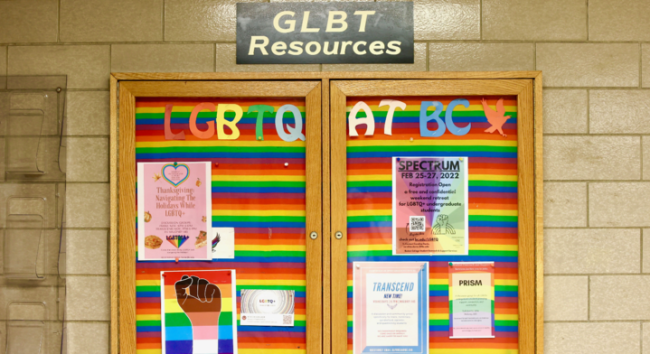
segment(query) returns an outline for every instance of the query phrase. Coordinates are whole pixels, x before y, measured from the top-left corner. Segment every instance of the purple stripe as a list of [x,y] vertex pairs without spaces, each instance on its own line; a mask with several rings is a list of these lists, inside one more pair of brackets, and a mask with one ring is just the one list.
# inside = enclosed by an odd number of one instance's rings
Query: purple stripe
[[469,198],[480,198],[501,199],[517,199],[517,193],[494,192],[493,192],[469,192]]
[[[470,169],[472,163],[482,163],[505,164],[517,164],[517,158],[507,158],[485,157],[469,157]],[[374,157],[372,158],[360,157],[358,158],[347,158],[347,165],[361,164],[380,163],[385,163],[389,164],[393,162],[391,157]]]
[[390,192],[369,192],[367,193],[348,193],[347,195],[347,199],[366,199],[385,198],[392,198],[392,193]]
[[[208,161],[213,163],[217,162],[221,164],[231,164],[248,165],[253,164],[266,165],[265,170],[275,170],[268,168],[270,166],[268,165],[279,164],[283,167],[286,162],[293,166],[302,166],[304,169],[305,162],[305,158],[234,158],[183,158],[183,161],[199,161],[203,162]],[[168,160],[171,161],[170,159],[151,159],[137,158],[137,162],[160,162]]]
[[143,304],[160,303],[160,298],[156,297],[140,297],[136,298],[136,303],[139,304]]
[[137,332],[137,338],[161,338],[161,332],[159,331],[155,331],[157,332]]
[[518,297],[495,297],[495,303],[518,303]]
[[473,233],[499,233],[512,234],[516,234],[518,233],[518,229],[514,227],[512,228],[487,227],[470,227],[469,229],[470,235]]

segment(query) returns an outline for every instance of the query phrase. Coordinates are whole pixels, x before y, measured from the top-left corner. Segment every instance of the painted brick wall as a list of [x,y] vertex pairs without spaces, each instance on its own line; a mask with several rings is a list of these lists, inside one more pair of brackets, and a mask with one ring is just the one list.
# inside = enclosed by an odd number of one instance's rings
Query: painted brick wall
[[396,65],[319,65],[235,66],[235,0],[0,0],[0,75],[65,74],[69,77],[68,108],[68,225],[71,229],[68,239],[68,346],[70,354],[108,354],[109,285],[108,268],[108,78],[110,72],[145,71],[153,72],[395,70],[421,71],[538,70],[544,71],[545,187],[546,353],[631,354],[650,354],[650,199],[650,2],[646,0],[415,0],[415,64]]

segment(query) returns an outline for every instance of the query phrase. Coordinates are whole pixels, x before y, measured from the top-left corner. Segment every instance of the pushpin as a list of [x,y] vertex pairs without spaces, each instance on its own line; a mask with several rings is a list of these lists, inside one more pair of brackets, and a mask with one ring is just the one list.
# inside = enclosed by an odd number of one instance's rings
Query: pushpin
[[178,263],[179,262],[179,258],[175,258],[175,262]]
[[463,161],[463,158],[461,157],[458,158],[460,159],[458,160]]
[[412,143],[414,141],[413,137],[411,137],[410,140]]
[[216,161],[214,164],[215,167],[218,167],[219,165],[218,161],[217,163]]
[[285,168],[289,166],[289,163],[287,162],[286,161],[284,165],[285,167]]
[[263,141],[262,136],[258,136],[258,140],[261,141],[262,139]]
[[161,274],[164,278],[166,276],[165,272],[161,272]]
[[451,262],[449,262],[449,266],[452,266],[453,268],[453,263]]
[[358,264],[356,265],[357,269],[360,269],[361,266]]

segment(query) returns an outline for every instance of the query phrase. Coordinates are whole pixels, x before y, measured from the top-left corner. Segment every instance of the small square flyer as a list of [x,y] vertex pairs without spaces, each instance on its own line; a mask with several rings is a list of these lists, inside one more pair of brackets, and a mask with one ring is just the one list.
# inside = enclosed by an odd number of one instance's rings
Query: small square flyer
[[138,226],[138,261],[181,259],[212,260],[211,231],[211,168],[209,162],[175,162],[171,163],[137,163],[138,182],[137,186]]
[[243,289],[241,292],[241,313],[240,322],[241,326],[271,326],[290,327],[294,326],[295,296],[295,291],[291,290],[261,290]]

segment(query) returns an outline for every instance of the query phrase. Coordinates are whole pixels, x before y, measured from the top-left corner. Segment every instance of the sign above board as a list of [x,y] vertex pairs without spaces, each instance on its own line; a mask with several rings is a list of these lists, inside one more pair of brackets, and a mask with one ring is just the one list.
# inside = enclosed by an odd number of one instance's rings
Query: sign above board
[[327,63],[331,64],[350,63],[414,63],[414,53],[413,2],[397,2],[389,3],[237,3],[237,64],[306,64]]

